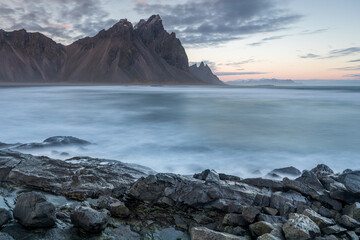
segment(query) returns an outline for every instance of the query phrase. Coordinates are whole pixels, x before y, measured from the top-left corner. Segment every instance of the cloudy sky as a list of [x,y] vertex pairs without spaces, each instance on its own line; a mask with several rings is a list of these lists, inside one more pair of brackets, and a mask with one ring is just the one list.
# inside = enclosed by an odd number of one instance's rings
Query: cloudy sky
[[68,44],[77,39],[88,35],[92,36],[102,29],[108,28],[121,19],[126,18],[135,24],[141,19],[146,19],[153,14],[160,14],[166,30],[176,32],[186,49],[190,62],[194,63],[202,61],[206,61],[222,80],[271,78],[286,79],[360,79],[360,0],[355,0],[0,0],[0,28],[8,31],[24,28],[29,31],[39,31],[61,43]]

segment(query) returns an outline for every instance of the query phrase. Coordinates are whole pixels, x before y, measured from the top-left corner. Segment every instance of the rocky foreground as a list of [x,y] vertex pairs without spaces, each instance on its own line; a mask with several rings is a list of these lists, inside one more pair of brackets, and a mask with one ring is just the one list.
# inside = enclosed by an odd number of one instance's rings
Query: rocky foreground
[[[300,171],[292,167],[272,170],[265,178],[244,178],[218,173],[213,170],[206,170],[191,177],[176,174],[156,173],[150,169],[137,165],[108,160],[85,157],[75,157],[64,161],[20,153],[21,148],[26,148],[32,145],[14,144],[0,144],[0,219],[0,240],[15,239],[128,239],[161,239],[165,240],[178,239],[208,240],[266,239],[359,239],[360,229],[360,171],[347,170],[342,173],[335,173],[325,165],[320,165],[309,171]],[[61,137],[56,137],[33,146],[38,147],[76,143],[80,145],[89,143]],[[287,176],[280,180],[273,179]]]

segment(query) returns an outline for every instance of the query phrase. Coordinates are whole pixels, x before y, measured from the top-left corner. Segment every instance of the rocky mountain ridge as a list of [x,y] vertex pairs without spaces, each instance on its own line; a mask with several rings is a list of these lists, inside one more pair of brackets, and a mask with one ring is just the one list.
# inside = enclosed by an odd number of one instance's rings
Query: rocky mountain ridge
[[208,84],[189,72],[187,55],[180,41],[174,33],[169,33],[164,29],[160,15],[153,15],[147,21],[141,20],[135,27],[125,19],[121,20],[109,29],[101,31],[93,37],[87,37],[76,41],[68,46],[64,46],[39,33],[29,33],[24,30],[10,32],[0,31],[0,82],[55,83],[86,83],[151,84]]
[[201,62],[199,66],[199,67],[195,64],[189,67],[190,72],[203,81],[208,83],[211,84],[223,85],[224,84],[217,76],[213,74],[210,68],[207,64],[205,66],[204,62]]

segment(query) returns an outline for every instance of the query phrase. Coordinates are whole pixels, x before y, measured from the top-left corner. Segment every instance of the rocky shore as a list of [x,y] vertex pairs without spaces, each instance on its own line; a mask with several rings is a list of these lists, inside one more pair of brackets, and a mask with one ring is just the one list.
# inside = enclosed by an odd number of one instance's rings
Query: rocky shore
[[209,169],[190,177],[169,173],[157,173],[147,167],[110,160],[87,157],[77,157],[61,160],[21,153],[21,149],[35,147],[39,148],[73,145],[85,145],[90,143],[79,139],[68,137],[55,137],[36,144],[0,144],[0,240],[23,239],[29,240],[42,239],[104,239],[161,239],[165,240],[188,239],[196,240],[287,239],[359,239],[360,231],[360,171],[346,170],[342,173],[335,173],[328,166],[321,164],[310,170],[300,171],[293,167],[275,169],[262,178],[243,178],[220,173]]

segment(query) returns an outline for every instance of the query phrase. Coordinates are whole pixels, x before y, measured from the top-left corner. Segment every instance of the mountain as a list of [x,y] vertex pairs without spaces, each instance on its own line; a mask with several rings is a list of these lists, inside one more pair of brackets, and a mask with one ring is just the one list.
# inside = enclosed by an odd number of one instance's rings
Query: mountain
[[189,71],[201,80],[207,83],[211,84],[215,84],[220,85],[224,84],[217,76],[213,74],[211,70],[207,64],[205,66],[204,62],[201,62],[198,68],[196,63],[189,68]]
[[69,83],[94,83],[98,84],[105,83],[134,84],[208,84],[197,77],[189,71],[188,59],[185,51],[175,33],[169,33],[164,29],[160,15],[153,15],[147,21],[141,20],[135,27],[125,19],[121,20],[109,29],[101,31],[93,37],[86,37],[66,46],[59,44],[39,33],[29,33],[24,30],[10,32],[0,31],[0,82],[23,82],[36,83],[41,82],[50,83],[54,82]]
[[245,85],[249,86],[264,85],[277,85],[275,86],[284,85],[297,85],[299,84],[294,81],[289,79],[283,80],[281,80],[273,78],[274,79],[256,79],[244,80],[238,79],[240,80],[227,81],[226,84],[233,85]]

